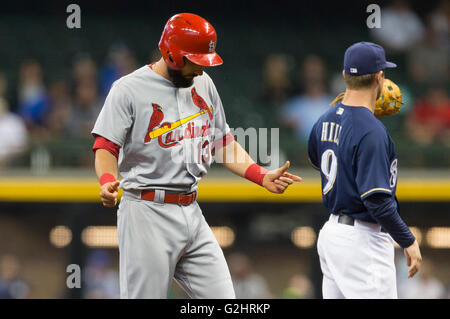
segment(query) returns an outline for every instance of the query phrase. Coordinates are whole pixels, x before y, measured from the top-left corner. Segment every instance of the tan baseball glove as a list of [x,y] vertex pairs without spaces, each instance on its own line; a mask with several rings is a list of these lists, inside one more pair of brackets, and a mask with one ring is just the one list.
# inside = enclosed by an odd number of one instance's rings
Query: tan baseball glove
[[[385,79],[383,84],[383,88],[379,98],[378,98],[376,102],[374,115],[378,118],[380,118],[384,116],[396,114],[400,111],[402,103],[402,94],[399,87],[395,83],[389,79]],[[344,98],[344,92],[341,92],[329,105],[335,105]]]
[[380,96],[376,102],[374,115],[378,118],[389,115],[395,114],[399,112],[402,104],[402,94],[399,87],[395,83],[389,79],[385,79],[383,84],[383,88]]

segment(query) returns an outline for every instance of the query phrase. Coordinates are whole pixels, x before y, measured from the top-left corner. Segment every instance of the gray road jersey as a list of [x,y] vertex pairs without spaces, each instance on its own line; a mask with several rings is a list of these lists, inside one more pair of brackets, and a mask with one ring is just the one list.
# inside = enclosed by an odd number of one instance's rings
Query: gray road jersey
[[122,147],[119,156],[119,172],[122,178],[121,187],[126,190],[156,188],[175,191],[191,191],[197,189],[197,183],[210,167],[212,160],[211,152],[215,143],[220,142],[230,132],[219,95],[210,77],[204,71],[202,76],[195,77],[193,85],[188,88],[175,88],[171,82],[156,73],[147,65],[114,82],[91,133],[102,136]]

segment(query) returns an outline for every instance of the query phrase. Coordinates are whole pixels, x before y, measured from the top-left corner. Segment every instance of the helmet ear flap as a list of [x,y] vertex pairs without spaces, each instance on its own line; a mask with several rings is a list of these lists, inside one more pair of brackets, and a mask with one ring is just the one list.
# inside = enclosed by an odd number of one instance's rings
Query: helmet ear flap
[[181,55],[179,59],[178,56],[173,54],[172,53],[170,50],[166,50],[164,55],[163,56],[163,57],[165,61],[168,65],[171,68],[175,70],[179,70],[183,68],[185,64],[184,61],[184,56]]
[[169,60],[173,63],[175,63],[175,62],[172,57],[169,50],[168,52],[167,50],[167,55]]

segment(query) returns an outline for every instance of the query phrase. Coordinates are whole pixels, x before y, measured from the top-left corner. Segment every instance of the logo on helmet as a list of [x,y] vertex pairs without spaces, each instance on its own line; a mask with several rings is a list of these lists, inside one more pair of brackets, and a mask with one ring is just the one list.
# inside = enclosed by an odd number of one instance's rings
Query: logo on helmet
[[209,51],[210,53],[214,51],[215,49],[215,43],[212,39],[209,44]]

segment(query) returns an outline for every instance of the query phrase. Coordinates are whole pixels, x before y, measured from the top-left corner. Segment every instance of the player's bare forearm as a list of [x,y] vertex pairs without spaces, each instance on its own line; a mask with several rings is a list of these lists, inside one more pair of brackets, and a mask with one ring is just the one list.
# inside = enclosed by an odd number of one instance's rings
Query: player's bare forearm
[[118,176],[118,167],[117,158],[112,154],[108,151],[104,149],[98,149],[95,153],[95,167],[96,173],[99,178],[104,174],[109,174],[113,175],[117,180]]
[[[118,169],[117,158],[112,154],[108,151],[104,149],[98,149],[95,154],[95,167],[97,175],[100,179],[101,185],[100,197],[102,202],[104,206],[109,207],[114,207],[117,203],[118,193],[120,182],[116,180],[118,176]],[[108,174],[112,175],[115,179],[108,180],[104,183],[101,178],[104,174],[108,175]]]
[[244,149],[235,141],[233,141],[221,149],[220,149],[217,155],[221,159],[224,166],[235,174],[248,179],[262,186],[271,192],[280,194],[284,192],[287,187],[296,181],[299,182],[303,179],[295,175],[288,173],[287,170],[291,163],[287,161],[284,166],[274,170],[268,171],[256,165],[256,167],[252,166],[255,163]]
[[239,176],[244,177],[245,173],[249,166],[255,163],[251,158],[248,153],[244,150],[240,144],[234,140],[222,148],[217,152],[217,156],[219,156],[221,161],[226,168],[235,174]]

